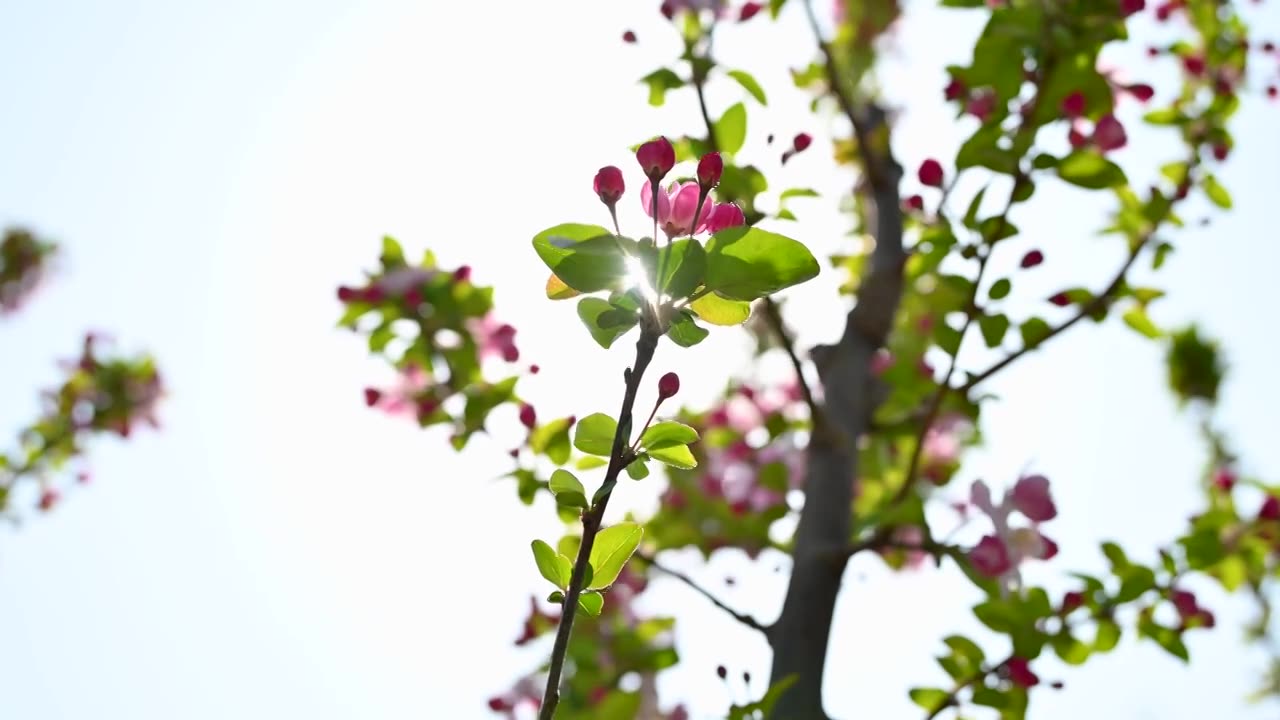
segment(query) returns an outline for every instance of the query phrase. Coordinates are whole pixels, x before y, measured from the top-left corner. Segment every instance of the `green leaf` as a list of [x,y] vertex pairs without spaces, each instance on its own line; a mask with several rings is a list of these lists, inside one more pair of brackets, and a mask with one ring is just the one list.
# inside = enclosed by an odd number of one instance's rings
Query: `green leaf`
[[593,570],[593,577],[587,589],[605,589],[614,582],[630,557],[638,546],[643,536],[643,529],[635,522],[622,522],[603,529],[599,532],[590,553],[589,562]]
[[1207,196],[1214,204],[1223,209],[1230,209],[1233,204],[1229,191],[1217,181],[1216,177],[1211,174],[1205,174],[1202,180],[1202,187]]
[[661,68],[641,78],[641,82],[647,84],[649,89],[649,104],[654,107],[663,105],[667,91],[682,88],[685,82],[673,71],[667,68]]
[[596,469],[607,465],[608,461],[601,457],[588,455],[580,458],[575,462],[575,467],[580,470],[587,470]]
[[786,0],[769,0],[769,6],[771,17],[775,19],[777,18],[779,13],[786,2]]
[[675,421],[664,421],[650,426],[642,435],[640,441],[640,446],[647,450],[659,449],[681,445],[686,445],[697,441],[699,435],[694,428]]
[[582,293],[589,293],[611,288],[622,283],[627,278],[626,256],[623,245],[634,245],[634,241],[613,236],[603,227],[578,224],[562,224],[539,233],[533,240],[535,251],[556,276],[568,286]]
[[947,705],[950,697],[948,692],[944,690],[936,688],[913,688],[908,692],[912,701],[926,711],[932,713],[941,709]]
[[396,239],[389,235],[382,238],[382,250],[380,256],[380,260],[384,267],[389,268],[404,266],[406,262],[405,256],[402,247]]
[[1102,653],[1109,652],[1117,646],[1121,636],[1121,627],[1113,620],[1103,618],[1098,621],[1093,647],[1093,651]]
[[689,308],[703,320],[711,324],[721,326],[730,326],[742,324],[750,317],[751,308],[748,302],[725,298],[715,293],[710,293],[690,303]]
[[572,570],[572,565],[567,557],[560,555],[545,542],[541,540],[534,540],[531,545],[537,566],[542,576],[558,588],[566,589],[570,581]]
[[595,413],[579,421],[576,427],[574,441],[574,446],[584,453],[606,457],[611,455],[615,435],[617,431],[617,424],[614,419],[604,413]]
[[726,73],[732,78],[738,82],[755,100],[763,106],[767,105],[767,99],[764,90],[752,75],[742,70],[733,70]]
[[648,453],[652,458],[670,466],[687,470],[697,467],[697,462],[687,445],[677,445],[658,449],[649,450]]
[[546,601],[550,603],[563,604],[565,597],[563,591],[556,590],[549,594]]
[[647,464],[647,456],[642,454],[626,466],[626,470],[629,476],[634,480],[640,480],[646,478],[650,473]]
[[745,143],[747,115],[746,107],[741,103],[737,103],[728,108],[718,121],[714,125],[716,144],[720,151],[730,154],[738,152]]
[[[639,322],[634,314],[620,313],[611,303],[596,297],[584,297],[578,303],[577,310],[579,317],[587,328],[594,340],[603,348],[608,349],[616,339],[623,335]],[[622,320],[621,324],[616,322]]]
[[690,347],[699,343],[709,335],[709,331],[698,325],[687,312],[682,310],[674,316],[666,334],[674,343],[682,347]]
[[706,287],[728,298],[740,300],[754,300],[816,277],[820,271],[817,261],[804,245],[790,238],[755,228],[739,227],[717,232],[708,242],[707,253]]
[[1069,183],[1087,189],[1100,189],[1122,185],[1127,182],[1124,172],[1119,166],[1105,158],[1095,150],[1086,150],[1082,149],[1073,152],[1061,160],[1057,168],[1059,177]]
[[989,297],[993,300],[999,300],[1007,297],[1011,290],[1011,281],[1007,278],[1001,278],[994,283],[989,290]]
[[987,347],[994,348],[999,346],[1010,326],[1010,322],[1007,316],[1003,314],[983,315],[978,320],[981,332]]
[[603,595],[597,592],[587,591],[580,594],[578,600],[578,606],[585,612],[592,617],[598,617],[602,610],[604,603],[604,599]]
[[666,258],[659,261],[659,266],[663,267],[663,276],[660,280],[661,291],[674,299],[682,299],[692,294],[702,281],[706,266],[705,250],[699,242],[691,238],[684,238],[673,242],[662,248],[659,255]]
[[1152,339],[1159,338],[1162,334],[1159,328],[1151,321],[1142,305],[1135,305],[1125,312],[1122,317],[1125,323],[1130,327],[1144,336]]
[[784,201],[790,198],[796,197],[809,198],[819,197],[819,192],[810,188],[791,188],[784,191],[780,195],[779,200]]
[[580,293],[567,285],[558,277],[553,273],[549,275],[545,288],[545,292],[548,299],[557,300],[568,299],[580,295]]
[[561,465],[568,461],[571,455],[571,449],[569,437],[569,418],[560,418],[538,427],[531,433],[529,441],[530,447],[535,453],[544,454],[555,464]]
[[588,507],[583,484],[571,473],[562,469],[556,469],[549,479],[549,488],[559,505],[584,508]]
[[1032,317],[1025,321],[1020,326],[1020,332],[1023,342],[1026,347],[1034,347],[1044,340],[1053,331],[1048,323],[1039,317]]

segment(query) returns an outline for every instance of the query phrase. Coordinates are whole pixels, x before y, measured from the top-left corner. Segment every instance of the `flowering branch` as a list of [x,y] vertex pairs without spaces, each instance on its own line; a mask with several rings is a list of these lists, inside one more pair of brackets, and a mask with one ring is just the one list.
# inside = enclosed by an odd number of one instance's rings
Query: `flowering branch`
[[636,356],[631,368],[624,371],[625,391],[604,481],[591,506],[582,516],[583,534],[569,584],[564,594],[563,612],[554,643],[548,671],[547,684],[539,716],[541,720],[552,720],[559,700],[559,685],[574,619],[590,562],[590,556],[612,490],[620,473],[630,460],[629,439],[632,427],[633,407],[642,377],[653,357],[661,331],[652,314],[646,313],[636,345]]
[[751,616],[736,611],[684,573],[659,563],[653,555],[641,552],[637,552],[634,556],[661,572],[679,580],[739,622],[768,636],[769,627],[761,623]]

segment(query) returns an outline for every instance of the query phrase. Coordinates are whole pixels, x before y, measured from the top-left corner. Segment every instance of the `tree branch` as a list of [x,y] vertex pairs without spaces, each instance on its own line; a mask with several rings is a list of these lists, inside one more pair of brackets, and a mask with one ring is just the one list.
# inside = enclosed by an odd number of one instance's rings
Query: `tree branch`
[[619,474],[625,466],[629,438],[632,427],[632,415],[634,403],[642,377],[654,354],[661,333],[653,314],[646,311],[641,326],[641,333],[636,345],[636,356],[632,367],[624,372],[625,391],[609,462],[604,481],[593,502],[593,506],[582,516],[583,535],[563,603],[562,615],[555,639],[549,666],[547,684],[539,716],[540,720],[552,720],[559,700],[559,686],[573,623],[595,539],[602,526],[602,519],[610,496]]
[[769,628],[750,616],[734,610],[683,572],[671,568],[658,562],[654,556],[646,553],[637,552],[635,556],[661,572],[679,580],[739,622],[768,636]]

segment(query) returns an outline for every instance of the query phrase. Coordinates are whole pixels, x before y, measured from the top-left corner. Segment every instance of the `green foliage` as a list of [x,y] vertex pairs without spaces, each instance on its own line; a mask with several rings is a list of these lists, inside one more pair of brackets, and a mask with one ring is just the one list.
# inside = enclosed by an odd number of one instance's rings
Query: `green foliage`
[[708,243],[706,260],[707,268],[705,282],[706,287],[724,297],[739,300],[754,300],[816,277],[819,271],[818,263],[805,246],[787,237],[755,228],[732,228],[715,234]]
[[633,522],[622,522],[603,529],[599,532],[591,549],[589,562],[593,572],[593,579],[585,586],[589,589],[603,589],[612,585],[638,546],[643,536],[643,528]]
[[1212,403],[1216,401],[1224,370],[1217,345],[1202,338],[1195,326],[1190,326],[1170,335],[1166,361],[1169,386],[1183,403],[1196,399],[1201,399]]
[[611,417],[602,413],[595,413],[580,420],[575,427],[574,446],[581,451],[589,454],[607,457],[611,454],[618,423]]
[[767,98],[764,90],[752,75],[742,70],[730,70],[727,74],[741,85],[759,104],[763,106],[767,105]]
[[714,132],[718,149],[729,154],[737,153],[742,147],[745,141],[747,125],[747,112],[745,106],[741,103],[737,103],[726,110],[719,120],[715,124]]
[[628,274],[626,258],[638,252],[638,246],[632,240],[615,236],[598,226],[569,223],[558,225],[543,231],[534,237],[533,244],[538,255],[559,279],[577,292],[590,293],[617,287],[623,284]]
[[584,488],[581,482],[571,473],[562,469],[557,469],[551,476],[549,483],[549,488],[559,504],[571,507],[575,507],[584,509],[588,507]]
[[559,554],[542,540],[534,540],[531,545],[536,564],[541,575],[559,589],[564,590],[569,584],[572,572],[572,564],[568,557]]

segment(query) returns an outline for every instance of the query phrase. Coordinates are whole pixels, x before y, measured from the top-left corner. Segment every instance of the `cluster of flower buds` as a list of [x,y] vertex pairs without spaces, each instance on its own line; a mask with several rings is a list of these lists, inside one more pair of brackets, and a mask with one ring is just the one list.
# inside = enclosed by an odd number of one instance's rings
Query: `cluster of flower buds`
[[[642,144],[635,154],[646,179],[639,196],[646,214],[654,219],[669,239],[681,236],[716,232],[745,224],[745,218],[741,209],[733,203],[715,203],[709,197],[711,190],[718,185],[724,170],[724,163],[719,153],[707,153],[700,158],[696,172],[696,180],[670,183],[664,190],[660,183],[675,168],[675,149],[664,136]],[[593,180],[593,191],[609,210],[617,229],[616,205],[626,190],[622,171],[613,165],[599,169]]]

